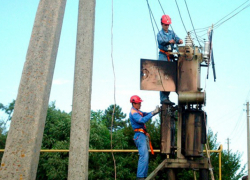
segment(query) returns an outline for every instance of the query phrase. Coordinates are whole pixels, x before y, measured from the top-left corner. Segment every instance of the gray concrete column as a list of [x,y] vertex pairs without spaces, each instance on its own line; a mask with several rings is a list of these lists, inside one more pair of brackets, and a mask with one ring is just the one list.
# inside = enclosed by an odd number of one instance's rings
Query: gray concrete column
[[74,84],[73,97],[73,105],[71,123],[70,146],[69,161],[68,180],[83,180],[88,179],[88,157],[89,144],[90,122],[91,105],[90,104],[91,100],[92,80],[93,55],[94,33],[95,7],[95,0],[79,0],[78,24],[77,31],[76,55],[75,66]]
[[8,135],[4,155],[1,163],[0,172],[0,179],[9,180],[27,180],[32,180],[36,179],[36,175],[42,140],[50,93],[53,75],[57,53],[62,25],[66,2],[66,0],[41,0],[39,4],[33,28],[25,62],[19,87],[18,94],[15,105],[14,111]]

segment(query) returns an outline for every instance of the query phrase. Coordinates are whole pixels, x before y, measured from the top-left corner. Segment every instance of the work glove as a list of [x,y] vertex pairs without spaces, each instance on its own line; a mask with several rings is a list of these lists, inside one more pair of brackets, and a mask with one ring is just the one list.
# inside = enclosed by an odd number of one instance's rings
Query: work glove
[[161,108],[157,105],[155,110],[153,111],[152,112],[153,115],[155,115],[159,113],[161,109],[159,109]]

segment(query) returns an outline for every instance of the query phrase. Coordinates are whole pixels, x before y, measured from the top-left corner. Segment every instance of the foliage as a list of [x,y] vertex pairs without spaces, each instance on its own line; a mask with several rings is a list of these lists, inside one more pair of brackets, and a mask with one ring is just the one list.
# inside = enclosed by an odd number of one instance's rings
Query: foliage
[[[42,149],[69,149],[70,131],[70,125],[71,113],[67,113],[56,108],[55,104],[53,101],[48,108],[42,145]],[[114,105],[110,105],[106,110],[91,111],[89,149],[110,149],[111,145],[111,122]],[[62,180],[67,179],[68,163],[68,153],[41,153],[39,163],[37,174],[37,179],[49,179]],[[114,116],[114,124],[112,132],[114,149],[136,149],[133,139],[134,133],[129,119],[125,119],[126,115],[119,106],[116,106]],[[89,180],[96,180],[101,179],[103,180],[114,179],[114,163],[111,153],[89,153]],[[120,179],[135,179],[137,169],[138,157],[138,153],[114,153],[116,162],[117,178]],[[244,174],[245,167],[241,168],[241,154],[237,152],[235,153],[224,151],[222,153],[222,175],[225,180],[238,179]],[[146,126],[151,138],[154,149],[160,149],[160,122],[158,118],[157,120],[147,122]],[[150,154],[149,173],[153,171],[166,157],[166,155],[157,153],[153,155]],[[208,132],[208,138],[210,149],[218,149],[217,135],[210,129]],[[183,170],[178,169],[177,179],[188,180],[193,178],[193,171]],[[215,179],[218,179],[218,153],[211,153],[211,159],[214,170]],[[4,111],[11,120],[15,101],[6,106],[0,103],[0,109]],[[4,148],[7,135],[2,122],[0,125],[0,148]],[[164,170],[158,173],[157,179],[166,179],[166,171]]]
[[[41,149],[69,149],[70,127],[70,122],[71,114],[56,109],[54,101],[48,106],[46,121],[45,125],[43,138],[42,145]],[[68,153],[41,153],[40,156],[37,174],[37,179],[47,179],[49,180],[56,179],[60,180],[67,179],[68,163]]]
[[126,116],[127,115],[122,112],[122,108],[118,105],[115,106],[115,112],[114,109],[114,105],[110,105],[104,112],[103,119],[104,123],[109,130],[111,129],[112,115],[114,110],[114,116],[113,125],[112,129],[115,131],[119,129],[122,129],[124,127],[125,123],[125,121],[123,120]]
[[[4,149],[5,148],[5,144],[7,136],[7,133],[5,127],[5,123],[2,121],[0,121],[0,149]],[[0,153],[0,159],[2,159],[3,153]]]
[[4,111],[7,116],[8,114],[8,117],[6,121],[10,121],[13,113],[15,104],[15,100],[12,101],[12,102],[5,106],[1,103],[0,104],[0,110]]

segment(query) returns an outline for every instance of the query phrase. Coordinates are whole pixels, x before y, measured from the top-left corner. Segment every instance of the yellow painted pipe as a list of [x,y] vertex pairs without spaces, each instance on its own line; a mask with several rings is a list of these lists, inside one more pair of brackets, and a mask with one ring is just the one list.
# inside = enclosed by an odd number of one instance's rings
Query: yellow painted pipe
[[[90,149],[89,152],[108,152],[106,153],[111,152],[122,152],[120,153],[127,152],[138,152],[138,150],[136,149],[113,149],[115,150],[107,149],[103,149],[99,150],[95,149]],[[40,152],[69,152],[69,150],[63,149],[65,150],[61,149],[62,150],[54,149],[41,149]],[[222,151],[219,150],[209,150],[210,153],[214,153],[212,152],[218,153]],[[161,152],[159,151],[161,150],[157,149],[155,150],[154,151],[154,152],[159,153]],[[4,152],[4,149],[0,149],[0,152]],[[207,150],[203,150],[203,153],[207,152],[205,151]],[[150,149],[149,152],[151,152]]]
[[[89,152],[117,152],[117,153],[120,152],[138,152],[138,150],[136,149],[129,149],[123,150],[125,149],[120,150],[116,149],[114,150],[106,149],[100,150],[94,149],[90,149]],[[224,146],[220,145],[218,150],[209,150],[210,153],[219,153],[219,180],[222,180],[221,165],[221,155],[223,148],[223,147]],[[42,149],[44,150],[40,150],[40,152],[67,152],[68,154],[69,150],[65,150],[51,149]],[[159,151],[161,150],[157,149],[155,150],[154,151],[154,152],[159,153],[161,152]],[[4,149],[0,149],[0,152],[4,152]],[[206,151],[207,150],[203,150],[204,154]],[[149,151],[150,153],[150,150]]]
[[222,180],[222,176],[221,167],[221,154],[223,149],[223,145],[221,144],[219,148],[219,152],[220,150],[219,155],[219,180]]

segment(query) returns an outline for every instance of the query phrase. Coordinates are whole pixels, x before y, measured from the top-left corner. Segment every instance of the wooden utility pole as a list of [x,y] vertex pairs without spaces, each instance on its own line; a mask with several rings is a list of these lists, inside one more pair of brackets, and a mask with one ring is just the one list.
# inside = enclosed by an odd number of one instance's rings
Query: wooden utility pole
[[249,132],[249,102],[247,102],[246,106],[247,104],[247,150],[248,154],[247,152],[248,156],[248,177],[250,177],[250,146],[249,148],[250,144],[249,139],[250,141]]

